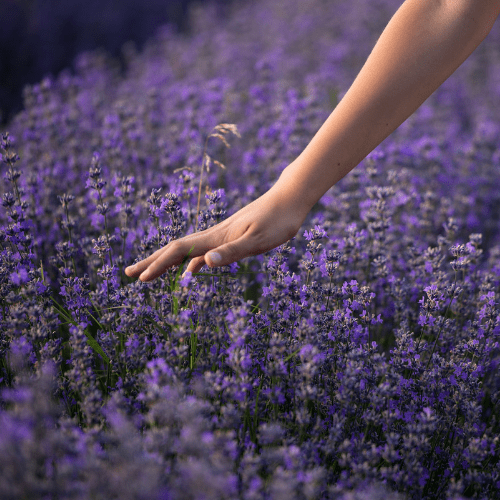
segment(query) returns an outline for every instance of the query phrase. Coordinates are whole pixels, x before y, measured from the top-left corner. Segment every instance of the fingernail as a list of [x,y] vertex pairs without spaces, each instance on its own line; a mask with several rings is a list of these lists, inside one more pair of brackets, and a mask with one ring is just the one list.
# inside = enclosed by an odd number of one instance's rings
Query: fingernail
[[210,252],[208,255],[209,259],[215,264],[219,263],[222,259],[221,255],[219,253],[215,252]]

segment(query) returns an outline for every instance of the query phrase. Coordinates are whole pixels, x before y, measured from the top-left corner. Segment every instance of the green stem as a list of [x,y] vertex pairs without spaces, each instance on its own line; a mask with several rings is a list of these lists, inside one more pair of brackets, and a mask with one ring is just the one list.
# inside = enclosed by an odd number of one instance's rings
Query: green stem
[[[444,319],[435,341],[433,347],[432,351],[429,357],[426,365],[425,369],[426,371],[428,367],[433,355],[439,339],[441,333],[444,327],[446,317],[450,308],[454,298],[451,294],[451,299],[444,316]],[[455,271],[455,278],[454,285],[456,285],[457,278],[457,274]],[[452,293],[454,294],[455,287],[453,287],[453,291]]]
[[200,202],[201,198],[201,194],[202,180],[205,163],[205,153],[209,136],[206,140],[205,142],[205,146],[203,151],[203,155],[201,172],[200,177],[199,188],[197,206],[196,225],[195,230],[195,234],[198,230],[198,221]]
[[[105,230],[106,232],[107,242],[109,246],[109,234],[107,220],[106,214],[103,214],[104,216]],[[104,207],[103,199],[102,198],[101,193],[101,189],[98,190],[99,200],[100,204]],[[108,251],[108,253],[110,261],[110,265],[113,266],[112,254],[111,253],[111,247]]]
[[327,302],[325,312],[329,311],[328,310],[329,302],[331,294],[331,287],[333,279],[333,274],[330,278],[329,289],[327,300]]

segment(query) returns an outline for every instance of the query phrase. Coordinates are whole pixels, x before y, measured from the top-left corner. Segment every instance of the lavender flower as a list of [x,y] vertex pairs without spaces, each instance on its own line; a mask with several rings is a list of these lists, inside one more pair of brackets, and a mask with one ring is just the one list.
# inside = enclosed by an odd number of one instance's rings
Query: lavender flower
[[[238,6],[224,24],[210,5],[193,9],[193,34],[186,39],[164,26],[143,52],[124,47],[125,72],[103,52],[80,54],[74,70],[25,88],[25,106],[0,136],[2,176],[0,221],[0,425],[0,498],[243,499],[449,498],[498,498],[498,452],[500,385],[500,265],[497,127],[493,110],[499,109],[495,27],[471,58],[419,110],[355,169],[327,192],[304,221],[304,231],[274,250],[224,268],[176,277],[176,266],[152,284],[129,280],[122,271],[125,263],[140,259],[180,237],[216,225],[272,187],[282,170],[303,150],[360,69],[356,66],[399,4],[394,0],[381,0],[376,9],[343,1],[329,7],[316,0],[270,3]],[[230,149],[224,136],[231,131],[240,138]],[[201,159],[208,170],[199,176]],[[211,162],[226,168],[208,169]]]

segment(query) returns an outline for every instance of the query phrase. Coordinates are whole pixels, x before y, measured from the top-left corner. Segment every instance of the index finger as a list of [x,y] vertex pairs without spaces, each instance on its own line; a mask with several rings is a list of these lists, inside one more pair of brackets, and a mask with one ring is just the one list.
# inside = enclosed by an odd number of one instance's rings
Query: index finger
[[[137,277],[146,271],[148,272],[141,277],[142,281],[149,281],[158,277],[171,267],[182,263],[183,259],[187,256],[194,258],[203,255],[216,246],[207,240],[208,233],[202,232],[193,234],[171,242],[145,259],[125,269],[125,273],[131,277]],[[194,245],[194,249],[189,253]]]

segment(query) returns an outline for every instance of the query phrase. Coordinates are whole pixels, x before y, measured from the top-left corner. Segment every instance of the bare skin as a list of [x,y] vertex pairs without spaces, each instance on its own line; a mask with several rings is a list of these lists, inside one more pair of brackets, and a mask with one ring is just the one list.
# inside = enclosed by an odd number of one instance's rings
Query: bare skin
[[[196,274],[206,263],[211,267],[227,265],[246,257],[264,253],[284,243],[296,235],[306,217],[309,210],[299,204],[290,196],[279,181],[274,186],[260,197],[222,222],[208,229],[171,242],[134,266],[128,267],[125,271],[128,276],[137,277],[146,282],[152,281],[164,273],[168,268],[180,264],[193,245],[192,258],[186,270]],[[222,258],[220,262],[212,262],[206,253],[215,248]]]
[[[467,58],[486,37],[500,13],[500,0],[406,0],[392,17],[351,87],[299,157],[284,170],[275,185],[263,195],[224,221],[209,229],[175,240],[135,265],[125,269],[126,275],[150,282],[160,276],[171,267],[180,264],[193,245],[192,259],[185,271],[196,273],[206,264],[211,267],[228,265],[243,258],[264,253],[286,242],[297,233],[311,208],[328,190],[349,172],[415,111]],[[221,255],[221,260],[216,262],[209,256],[212,249]]]

